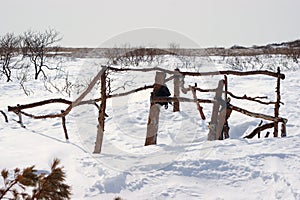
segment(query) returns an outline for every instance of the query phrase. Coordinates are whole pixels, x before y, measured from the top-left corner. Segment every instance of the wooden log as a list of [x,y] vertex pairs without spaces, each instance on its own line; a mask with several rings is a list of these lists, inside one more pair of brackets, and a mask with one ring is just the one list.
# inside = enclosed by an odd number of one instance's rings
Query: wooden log
[[163,72],[156,72],[155,81],[154,88],[153,86],[153,91],[151,94],[151,98],[150,109],[148,118],[147,129],[145,144],[145,146],[149,145],[153,145],[157,143],[157,136],[159,120],[160,106],[161,105],[158,105],[154,102],[152,100],[154,97],[154,93],[155,95],[162,85],[164,85],[165,81],[166,74]]
[[265,124],[256,128],[248,135],[243,138],[245,138],[250,139],[254,137],[254,136],[264,130],[269,128],[273,128],[274,126],[274,122],[266,124]]
[[[278,118],[279,114],[280,100],[281,99],[280,94],[280,67],[278,67],[277,70],[277,78],[276,95],[276,101],[274,111],[274,117],[277,118]],[[278,122],[275,122],[274,125],[274,131],[273,133],[274,137],[278,137]]]
[[106,70],[101,76],[100,83],[101,81],[101,96],[102,102],[101,100],[100,108],[98,112],[98,119],[97,134],[94,151],[94,153],[101,153],[103,140],[104,131],[105,123],[105,119],[106,101],[107,97],[106,92]]
[[215,101],[213,105],[213,107],[211,119],[209,127],[208,140],[213,141],[211,140],[216,140],[217,138],[218,117],[219,109],[220,105],[220,101],[222,98],[222,92],[224,84],[224,81],[222,80],[220,80],[218,84],[218,85],[215,97]]
[[[179,75],[175,75],[174,78],[174,97],[176,100],[179,96],[180,98],[180,77]],[[177,112],[180,111],[180,102],[178,101],[174,101],[173,106],[173,112]],[[178,67],[177,69],[174,70],[178,72],[179,72],[179,71]]]

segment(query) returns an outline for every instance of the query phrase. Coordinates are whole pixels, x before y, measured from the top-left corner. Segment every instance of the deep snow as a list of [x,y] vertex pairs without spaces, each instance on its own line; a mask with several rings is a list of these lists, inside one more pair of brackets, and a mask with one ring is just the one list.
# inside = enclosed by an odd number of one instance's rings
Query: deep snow
[[[62,97],[68,99],[75,99],[78,94],[74,91],[71,97],[64,93],[46,91],[42,82],[31,80],[25,84],[31,92],[31,96],[26,96],[17,82],[7,83],[1,82],[0,109],[6,112],[9,118],[9,124],[0,119],[0,169],[6,168],[11,170],[16,167],[23,168],[34,164],[38,169],[47,170],[54,157],[59,158],[67,174],[67,183],[72,186],[72,199],[112,199],[117,196],[128,199],[300,199],[300,138],[298,118],[300,111],[299,95],[300,87],[300,70],[294,71],[284,71],[286,78],[282,83],[282,100],[285,104],[280,107],[280,116],[288,118],[286,138],[266,138],[247,140],[242,138],[259,124],[260,120],[244,116],[238,113],[233,113],[229,121],[231,138],[223,141],[206,141],[212,105],[204,105],[204,112],[207,116],[207,121],[202,121],[194,103],[181,103],[181,112],[173,113],[172,106],[167,110],[161,108],[158,139],[158,145],[144,147],[149,106],[149,98],[150,90],[143,91],[126,97],[112,99],[108,102],[105,134],[101,155],[92,154],[96,135],[97,111],[95,107],[88,105],[76,107],[67,117],[67,124],[70,140],[66,142],[61,124],[61,119],[36,120],[24,117],[24,128],[14,121],[18,119],[16,115],[7,112],[7,105],[24,104],[46,99]],[[241,96],[245,94],[249,96],[268,96],[270,101],[275,98],[275,78],[260,76],[239,77],[229,76],[229,90],[235,94]],[[99,59],[82,59],[66,60],[63,64],[64,70],[69,72],[70,79],[81,83],[88,82],[95,71],[99,69]],[[123,73],[118,75],[112,74],[113,79],[112,86],[116,88],[126,82],[126,90],[153,83],[154,73],[147,74],[133,73]],[[242,101],[233,100],[232,104],[257,112],[268,114],[273,114],[273,107]],[[37,114],[59,112],[65,105],[56,104],[28,110]],[[197,79],[198,85],[204,88],[214,88],[222,76]],[[219,61],[215,67],[204,68],[204,64],[200,70],[215,69],[221,69],[225,66]],[[213,94],[201,94],[201,98],[213,98]],[[187,84],[193,84],[196,80],[192,78]],[[95,90],[89,97],[97,97]],[[172,93],[171,82],[168,84]],[[57,79],[58,84],[64,81]],[[168,61],[165,67],[173,61]],[[122,87],[116,93],[123,91]],[[186,95],[191,98],[191,93]]]

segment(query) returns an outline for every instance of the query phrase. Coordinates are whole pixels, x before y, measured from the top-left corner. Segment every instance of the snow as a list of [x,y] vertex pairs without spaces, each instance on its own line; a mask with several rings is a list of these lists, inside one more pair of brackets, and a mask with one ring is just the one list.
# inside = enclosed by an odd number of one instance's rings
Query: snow
[[[298,118],[300,111],[299,95],[300,87],[300,70],[284,71],[286,79],[281,81],[282,100],[285,104],[280,107],[280,116],[288,118],[286,138],[266,138],[246,140],[242,138],[259,124],[260,120],[252,118],[233,112],[229,122],[231,138],[223,141],[207,141],[208,125],[212,108],[210,104],[203,105],[207,121],[202,121],[194,103],[181,103],[181,112],[173,113],[171,105],[168,110],[161,108],[157,145],[144,147],[149,107],[149,95],[151,91],[147,90],[124,97],[119,97],[108,101],[104,140],[101,154],[92,154],[96,136],[97,108],[90,105],[76,107],[66,118],[70,141],[65,140],[60,119],[35,120],[23,116],[25,129],[13,120],[19,120],[16,115],[7,111],[7,107],[53,98],[63,98],[70,99],[66,93],[53,90],[53,92],[46,91],[41,81],[30,80],[25,83],[32,95],[26,96],[17,82],[0,83],[0,108],[8,115],[9,123],[5,123],[0,117],[0,169],[6,168],[11,170],[17,167],[23,168],[33,165],[40,170],[48,170],[51,162],[54,158],[59,158],[67,174],[67,183],[72,186],[72,199],[112,199],[119,196],[125,199],[283,199],[300,199],[300,138]],[[268,96],[270,100],[274,99],[276,83],[274,78],[263,76],[235,77],[229,76],[229,90],[237,95],[260,96]],[[67,59],[62,64],[62,69],[69,74],[70,81],[77,81],[78,87],[73,89],[72,99],[77,98],[80,83],[87,83],[99,68],[100,59]],[[154,73],[143,74],[139,73],[112,74],[114,88],[126,83],[126,90],[154,83]],[[261,112],[272,115],[274,107],[234,100],[233,104],[254,112]],[[28,109],[31,113],[40,114],[56,113],[67,106],[63,104],[53,104],[42,108]],[[196,80],[204,88],[214,88],[223,76],[215,76]],[[219,64],[207,69],[223,69],[221,58],[214,57],[212,61],[218,60]],[[86,98],[98,97],[97,89]],[[201,98],[213,98],[213,94],[201,94]],[[190,79],[186,84],[194,84],[196,79]],[[171,81],[167,84],[173,94]],[[114,93],[125,92],[122,88]],[[202,63],[200,70],[206,71]],[[169,60],[164,67],[174,60]],[[190,98],[191,94],[185,96]]]

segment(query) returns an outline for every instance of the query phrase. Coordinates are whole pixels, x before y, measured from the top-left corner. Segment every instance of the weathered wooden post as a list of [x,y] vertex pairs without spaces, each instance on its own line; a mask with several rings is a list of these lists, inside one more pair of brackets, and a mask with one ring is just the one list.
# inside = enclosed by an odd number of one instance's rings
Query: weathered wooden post
[[153,91],[151,94],[151,99],[150,108],[147,126],[147,131],[145,143],[145,146],[150,145],[156,144],[157,142],[157,136],[159,120],[160,106],[153,102],[152,100],[155,96],[155,95],[162,85],[164,85],[165,81],[166,74],[163,72],[156,72],[155,81],[154,88],[153,86]]
[[228,98],[228,80],[226,75],[224,75],[224,82],[225,86],[224,89],[226,105],[226,115],[225,122],[223,128],[223,134],[225,139],[229,138],[229,132],[230,126],[229,128],[228,120],[232,112],[232,108],[231,110],[228,106],[230,102],[230,100],[232,99]]
[[180,72],[178,68],[175,69],[174,84],[174,94],[175,102],[174,100],[173,107],[173,112],[177,112],[180,111],[180,102],[175,100],[178,99],[176,98],[180,97],[180,75],[176,73],[179,73]]
[[104,131],[105,119],[106,101],[107,97],[106,92],[106,69],[101,75],[100,82],[101,80],[101,103],[100,108],[98,113],[98,117],[97,134],[96,141],[94,151],[94,153],[101,153],[101,151],[103,140]]
[[[280,67],[278,67],[277,70],[277,78],[276,95],[276,99],[274,111],[274,116],[276,119],[279,115],[280,99],[281,101],[280,92]],[[273,132],[274,137],[278,137],[278,123],[279,125],[278,121],[275,121],[274,124],[274,134]]]
[[211,119],[209,126],[208,140],[212,141],[217,139],[217,134],[218,118],[220,103],[222,99],[222,92],[224,84],[224,80],[220,80],[218,84],[217,90],[216,91],[216,95],[214,101],[215,99],[213,106],[212,114]]

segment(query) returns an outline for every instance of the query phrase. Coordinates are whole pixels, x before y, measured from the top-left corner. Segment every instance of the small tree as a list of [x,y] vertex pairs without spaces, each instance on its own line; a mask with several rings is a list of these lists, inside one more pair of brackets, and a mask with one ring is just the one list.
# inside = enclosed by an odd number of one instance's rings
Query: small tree
[[[71,187],[64,183],[66,175],[62,167],[58,167],[60,161],[55,158],[51,166],[51,171],[48,175],[44,173],[39,175],[36,170],[34,166],[29,167],[22,170],[15,168],[14,173],[12,179],[7,169],[2,170],[1,175],[3,179],[4,185],[0,190],[0,199],[16,199],[33,200],[37,200],[41,199],[50,200],[54,199],[59,200],[70,199],[71,193]],[[32,194],[27,193],[29,188],[32,189]]]
[[11,65],[12,58],[18,55],[19,51],[20,43],[20,38],[19,36],[15,36],[14,33],[8,33],[0,37],[0,57],[1,55],[0,61],[0,65],[1,69],[0,70],[1,74],[5,76],[7,82],[11,81],[11,79],[12,69],[15,67]]
[[34,66],[35,73],[34,78],[37,79],[41,73],[43,74],[46,79],[46,74],[44,70],[46,68],[50,70],[57,70],[58,68],[56,67],[52,68],[47,65],[46,62],[47,57],[49,56],[53,57],[56,56],[56,52],[58,48],[59,47],[54,45],[54,44],[62,39],[57,31],[53,29],[49,29],[44,32],[34,32],[30,30],[28,31],[23,34],[22,49],[23,55],[30,58],[30,61]]

